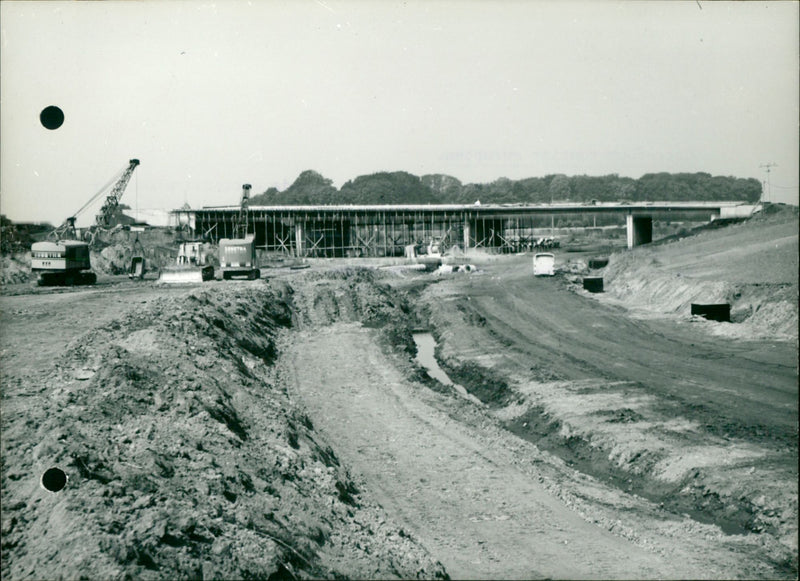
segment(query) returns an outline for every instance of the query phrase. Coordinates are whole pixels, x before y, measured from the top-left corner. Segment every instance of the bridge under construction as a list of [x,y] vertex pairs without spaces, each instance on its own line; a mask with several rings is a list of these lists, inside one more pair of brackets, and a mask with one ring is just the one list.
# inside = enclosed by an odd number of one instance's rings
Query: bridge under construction
[[[570,215],[601,215],[618,214],[620,226],[625,218],[629,248],[652,241],[652,221],[654,216],[663,218],[690,213],[699,221],[746,216],[754,207],[744,202],[648,202],[631,204],[615,203],[527,205],[400,205],[330,206],[250,206],[246,212],[247,233],[254,235],[257,247],[298,257],[403,256],[406,247],[438,241],[443,247],[484,248],[500,252],[515,252],[532,248],[541,229],[555,218]],[[237,206],[174,210],[175,221],[190,228],[197,236],[214,243],[223,238],[233,238],[240,211]]]

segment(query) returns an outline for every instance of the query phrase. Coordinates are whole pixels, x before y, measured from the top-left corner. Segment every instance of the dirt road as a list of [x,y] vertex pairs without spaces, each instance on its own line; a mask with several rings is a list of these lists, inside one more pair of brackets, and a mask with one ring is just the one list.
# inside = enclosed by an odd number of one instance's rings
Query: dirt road
[[[675,395],[662,396],[627,377],[599,373],[600,362],[591,355],[592,333],[579,332],[597,305],[553,281],[542,281],[539,292],[570,313],[545,325],[554,312],[528,306],[530,280],[493,279],[491,266],[484,276],[452,278],[428,287],[414,300],[441,341],[441,360],[458,375],[466,361],[477,362],[496,376],[478,375],[478,386],[468,372],[459,375],[476,395],[488,395],[489,406],[477,407],[453,392],[436,393],[415,380],[404,355],[390,355],[372,328],[360,326],[349,290],[336,285],[293,285],[295,309],[308,314],[282,342],[279,377],[308,409],[308,414],[390,514],[404,522],[455,578],[573,577],[714,578],[774,575],[772,560],[791,559],[791,549],[772,539],[767,555],[755,556],[764,540],[748,535],[726,535],[713,521],[727,524],[725,515],[695,509],[690,502],[648,500],[643,492],[658,479],[637,469],[648,462],[652,472],[662,459],[671,477],[680,472],[677,482],[662,483],[660,492],[668,500],[687,484],[680,469],[708,470],[703,486],[714,476],[712,457],[732,470],[729,479],[756,465],[761,469],[777,459],[761,449],[726,450],[730,443],[694,434],[696,421],[685,419]],[[621,460],[635,471],[607,480],[608,471],[594,469],[615,459],[609,445],[639,450]],[[562,442],[574,445],[581,440],[580,424],[588,417],[587,448],[595,446],[597,457],[578,463],[583,454],[563,455]],[[609,343],[607,351],[632,349],[612,329],[622,314],[604,307]],[[780,517],[794,524],[790,487],[785,497],[771,499],[784,507]],[[511,404],[498,406],[493,400],[503,389],[511,391]],[[534,442],[566,459],[567,465],[529,444]],[[629,411],[635,419],[614,421],[619,408]],[[699,496],[718,499],[719,493],[702,487]],[[576,343],[579,353],[571,357],[563,345]],[[495,275],[515,271],[506,264],[497,266]],[[639,350],[652,360],[654,350],[638,344]],[[489,319],[492,312],[507,322]],[[788,486],[785,472],[779,486]],[[603,423],[622,432],[604,430]],[[534,339],[543,334],[544,347]],[[642,341],[643,331],[632,339]]]
[[699,328],[702,324],[680,324],[665,319],[637,320],[629,318],[623,310],[599,304],[587,296],[567,291],[563,279],[531,278],[520,262],[519,269],[510,264],[491,271],[478,282],[462,279],[453,279],[430,289],[431,302],[446,303],[447,308],[482,323],[470,334],[444,333],[453,335],[451,342],[462,339],[451,348],[464,360],[489,352],[507,361],[509,371],[525,372],[535,363],[553,379],[572,381],[590,379],[621,383],[630,391],[644,391],[713,434],[725,437],[741,437],[780,449],[797,445],[797,404],[798,398],[796,346],[788,341],[733,341],[707,336]]
[[453,404],[418,384],[409,383],[377,346],[373,332],[357,323],[335,325],[293,336],[283,345],[285,370],[280,373],[307,406],[310,416],[335,444],[346,464],[362,475],[380,503],[409,527],[430,551],[440,559],[452,578],[637,578],[706,576],[709,569],[683,561],[677,562],[637,546],[585,521],[547,491],[535,474],[518,467],[508,449],[519,446],[510,435],[459,424],[436,407]]

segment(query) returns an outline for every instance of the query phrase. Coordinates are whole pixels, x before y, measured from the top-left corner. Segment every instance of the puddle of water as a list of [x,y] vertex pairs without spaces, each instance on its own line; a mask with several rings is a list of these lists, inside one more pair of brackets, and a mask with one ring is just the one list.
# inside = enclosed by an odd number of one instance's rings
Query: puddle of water
[[434,355],[436,344],[435,340],[431,333],[427,332],[416,332],[412,335],[417,347],[417,354],[416,358],[417,362],[425,368],[429,376],[437,380],[444,385],[451,386],[463,397],[477,403],[482,403],[476,397],[468,393],[464,387],[452,381],[445,371],[440,367]]

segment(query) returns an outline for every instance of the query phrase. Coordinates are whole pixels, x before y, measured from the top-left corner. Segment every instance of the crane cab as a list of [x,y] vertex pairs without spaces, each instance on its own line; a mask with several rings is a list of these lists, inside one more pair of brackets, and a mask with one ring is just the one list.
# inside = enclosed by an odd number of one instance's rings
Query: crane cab
[[37,277],[38,286],[53,285],[94,284],[97,276],[91,272],[84,272],[91,269],[88,243],[76,240],[62,240],[54,242],[50,241],[35,242],[31,248],[31,270]]

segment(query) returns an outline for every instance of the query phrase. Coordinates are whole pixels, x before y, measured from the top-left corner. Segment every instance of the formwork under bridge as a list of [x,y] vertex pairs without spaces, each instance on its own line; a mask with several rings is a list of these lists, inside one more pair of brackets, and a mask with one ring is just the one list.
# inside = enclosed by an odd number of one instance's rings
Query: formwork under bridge
[[[403,256],[408,246],[423,246],[435,241],[446,248],[458,245],[463,248],[488,248],[502,253],[529,250],[535,246],[541,231],[553,217],[568,214],[594,215],[603,214],[620,214],[620,220],[626,219],[629,248],[652,240],[652,217],[689,212],[697,214],[699,220],[712,220],[719,217],[751,211],[752,207],[743,202],[651,202],[639,204],[602,203],[594,204],[510,205],[390,205],[352,206],[252,206],[247,209],[247,233],[255,235],[256,247],[297,257]],[[238,206],[176,210],[172,212],[178,223],[188,226],[196,235],[214,243],[223,238],[232,238],[240,211]]]

